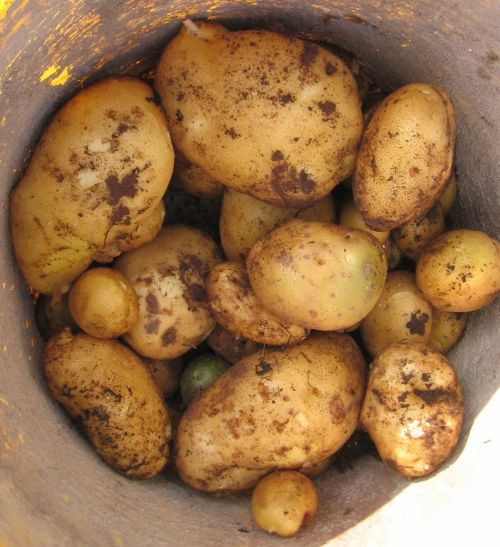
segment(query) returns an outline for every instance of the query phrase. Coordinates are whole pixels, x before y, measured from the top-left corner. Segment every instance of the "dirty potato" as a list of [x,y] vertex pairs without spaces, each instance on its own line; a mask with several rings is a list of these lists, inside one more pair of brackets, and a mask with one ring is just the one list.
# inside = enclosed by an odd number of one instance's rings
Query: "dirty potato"
[[161,393],[164,398],[172,397],[178,389],[183,367],[183,362],[181,359],[165,360],[158,360],[143,358],[142,360],[149,370],[159,388]]
[[175,179],[182,189],[202,199],[217,199],[221,198],[224,192],[224,186],[218,182],[209,175],[200,167],[192,163],[185,158],[181,154],[177,152],[175,157],[174,174]]
[[347,227],[354,228],[368,232],[379,240],[383,244],[388,240],[390,233],[388,230],[380,231],[371,230],[366,224],[357,206],[351,198],[347,198],[342,202],[339,217],[339,224]]
[[434,308],[432,316],[432,326],[430,339],[428,344],[431,348],[443,354],[448,352],[461,338],[465,331],[469,315],[468,313],[447,312]]
[[217,324],[206,340],[209,347],[216,353],[232,364],[233,364],[257,351],[262,351],[263,346],[254,342],[237,336],[228,330]]
[[399,343],[389,347],[377,357],[370,370],[368,386],[360,418],[362,426],[367,430],[384,462],[402,475],[408,477],[420,477],[432,473],[451,455],[458,441],[463,417],[463,404],[461,388],[453,365],[441,354],[419,343]]

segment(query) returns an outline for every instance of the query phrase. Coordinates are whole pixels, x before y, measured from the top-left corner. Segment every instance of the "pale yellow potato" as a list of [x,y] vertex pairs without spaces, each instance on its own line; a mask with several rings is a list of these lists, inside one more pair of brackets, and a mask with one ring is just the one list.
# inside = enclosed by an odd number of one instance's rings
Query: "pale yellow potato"
[[452,103],[444,91],[432,85],[415,83],[403,87],[390,94],[375,111],[363,136],[363,141],[358,155],[353,187],[354,199],[367,225],[376,230],[389,230],[422,215],[432,206],[444,189],[451,173],[455,136],[455,118]]
[[149,370],[160,390],[164,398],[168,398],[174,395],[178,389],[183,367],[183,363],[181,359],[167,360],[156,360],[144,358],[142,360]]
[[228,330],[217,324],[206,340],[208,345],[213,351],[232,364],[233,364],[257,351],[262,351],[263,346],[254,342],[237,336]]
[[265,349],[239,361],[220,377],[190,405],[180,421],[176,442],[177,450],[176,466],[182,479],[195,489],[210,492],[228,492],[245,490],[254,486],[260,477],[275,469],[301,469],[325,460],[334,453],[345,443],[357,426],[359,412],[364,392],[364,362],[361,352],[349,335],[329,333],[313,335],[297,345],[280,350]]
[[448,352],[461,338],[465,331],[469,315],[468,313],[450,312],[439,310],[434,307],[432,317],[432,326],[430,339],[428,344],[431,348],[444,354]]
[[402,258],[402,254],[399,248],[394,242],[390,236],[383,245],[384,250],[386,254],[388,265],[388,270],[391,271],[396,270],[400,266]]
[[438,199],[441,206],[445,215],[449,214],[456,200],[458,193],[458,186],[456,177],[453,172],[444,190]]
[[366,224],[358,208],[352,199],[346,199],[341,206],[339,218],[339,224],[348,227],[366,231],[378,239],[383,245],[388,239],[390,234],[390,230],[380,231],[371,230]]
[[49,389],[55,398],[75,420],[80,423],[90,441],[103,460],[114,469],[130,478],[148,478],[158,474],[168,462],[168,443],[171,432],[169,416],[158,388],[146,367],[135,353],[117,341],[97,339],[84,334],[73,335],[65,329],[46,344],[43,366]]
[[17,262],[28,284],[40,292],[49,294],[65,292],[73,281],[86,269],[96,255],[107,254],[107,247],[114,248],[119,240],[126,242],[140,223],[146,222],[162,198],[172,174],[174,155],[164,115],[153,99],[153,92],[147,84],[134,78],[121,76],[106,78],[80,91],[58,111],[43,133],[23,177],[11,194],[10,213],[11,231]]
[[446,232],[433,241],[422,253],[417,263],[416,274],[417,285],[434,307],[445,311],[466,312],[477,310],[489,304],[496,296],[500,289],[500,244],[496,239],[481,231],[462,229]]
[[402,475],[408,477],[420,477],[432,473],[451,455],[458,441],[464,413],[461,387],[454,367],[443,355],[419,343],[399,343],[392,345],[379,355],[371,366],[366,394],[360,418],[361,424],[369,434],[375,445],[380,456],[385,463]]
[[114,267],[128,279],[134,288],[139,301],[139,317],[135,326],[123,338],[139,355],[153,359],[173,359],[182,355],[200,343],[209,335],[215,324],[208,305],[205,289],[205,280],[210,270],[220,259],[218,248],[211,238],[196,229],[183,226],[169,226],[162,229],[154,240],[140,248],[124,254],[116,260]]
[[155,86],[162,100],[174,144],[188,160],[199,166],[209,175],[226,186],[279,206],[302,208],[314,204],[354,171],[357,149],[363,129],[363,120],[356,82],[348,68],[337,56],[313,43],[263,30],[230,31],[219,25],[199,21],[183,25],[164,50],[157,68]]
[[234,190],[228,189],[224,195],[221,209],[219,226],[220,230],[221,245],[227,258],[232,261],[244,260],[253,245],[276,226],[296,217],[306,220],[314,220],[322,222],[335,222],[335,207],[331,194],[327,196],[314,205],[305,209],[285,208],[266,203],[253,197]]
[[294,324],[287,324],[266,310],[257,299],[250,286],[247,273],[243,265],[237,262],[223,262],[214,267],[208,276],[206,283],[206,289],[210,308],[217,322],[240,338],[244,338],[258,343],[277,346],[294,344],[304,339],[308,334],[307,329]]
[[177,153],[175,158],[174,173],[176,180],[184,190],[202,199],[217,199],[222,197],[225,187],[209,175],[200,167],[190,162],[179,153]]
[[283,537],[290,537],[295,535],[300,529],[309,525],[316,515],[318,504],[318,497],[315,487],[308,477],[296,471],[277,471],[268,475],[259,481],[253,492],[251,504],[253,520],[263,530],[269,533],[273,533]]
[[249,253],[246,263],[251,286],[261,304],[282,320],[312,329],[328,331],[350,328],[366,316],[375,305],[381,293],[385,280],[387,269],[386,255],[377,239],[366,232],[336,225],[295,219],[276,228],[256,243]]
[[446,228],[443,210],[440,204],[436,203],[425,215],[405,223],[392,231],[392,237],[394,241],[403,254],[416,261],[422,252],[429,243],[444,232]]
[[332,456],[322,461],[312,465],[301,468],[300,472],[304,474],[310,478],[315,478],[322,474],[327,469],[328,469],[332,461]]
[[87,271],[73,284],[69,293],[69,307],[72,317],[80,328],[86,333],[97,338],[114,338],[122,335],[134,327],[138,319],[138,300],[133,288],[127,279],[117,271],[110,268],[95,268]]
[[366,348],[373,357],[377,356],[387,347],[393,343],[402,341],[428,343],[431,335],[433,316],[432,306],[416,286],[414,273],[406,271],[395,271],[389,273],[381,295],[372,311],[362,320],[360,328],[361,335]]

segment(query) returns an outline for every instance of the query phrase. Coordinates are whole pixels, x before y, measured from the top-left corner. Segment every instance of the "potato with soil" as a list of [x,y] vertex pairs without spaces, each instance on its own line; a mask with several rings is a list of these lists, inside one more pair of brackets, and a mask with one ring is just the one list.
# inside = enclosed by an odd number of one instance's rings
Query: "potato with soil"
[[182,189],[202,199],[217,199],[221,198],[224,192],[224,186],[218,182],[205,172],[198,166],[190,162],[177,152],[175,157],[174,174],[175,179]]
[[500,289],[500,244],[496,239],[481,231],[462,229],[446,232],[433,241],[422,253],[417,263],[416,274],[417,285],[434,307],[444,311],[457,312],[467,312],[477,310],[489,304],[496,296]]
[[408,477],[420,477],[432,473],[451,455],[458,441],[464,413],[461,387],[454,366],[441,354],[419,343],[401,343],[392,345],[379,355],[371,367],[367,390],[361,414],[361,423],[374,442],[378,452],[385,463],[402,475]]
[[219,222],[221,245],[227,258],[232,261],[244,260],[254,244],[275,227],[296,217],[306,220],[315,220],[321,222],[335,222],[335,207],[331,194],[327,196],[311,207],[304,209],[284,208],[269,204],[250,196],[234,190],[228,189],[224,195]]
[[445,188],[451,173],[455,136],[455,118],[452,104],[445,92],[434,86],[426,84],[410,84],[391,93],[375,111],[364,134],[357,162],[353,188],[354,199],[367,225],[374,230],[390,230],[424,214],[438,198]]
[[161,393],[164,398],[172,397],[178,389],[183,367],[183,362],[181,359],[165,360],[158,360],[143,358],[142,360],[149,370],[159,388]]
[[470,315],[467,313],[448,312],[434,308],[432,316],[432,326],[430,339],[428,342],[429,347],[444,354],[448,352],[452,347],[456,345],[463,335]]
[[285,322],[292,323],[311,329],[330,331],[350,328],[366,316],[375,305],[381,293],[387,273],[387,262],[383,248],[375,238],[366,232],[337,225],[304,221],[295,219],[275,229],[255,244],[247,258],[247,269],[252,289],[263,306]]
[[206,287],[210,308],[217,322],[237,336],[262,344],[273,345],[277,346],[297,343],[305,338],[308,334],[307,329],[293,324],[287,324],[266,310],[257,299],[250,286],[247,273],[243,265],[236,262],[224,262],[214,267],[207,278]]
[[190,161],[199,166],[209,175],[226,186],[277,206],[303,208],[315,203],[354,171],[357,149],[363,129],[363,121],[356,82],[348,68],[337,56],[313,43],[263,30],[230,31],[213,23],[187,21],[165,49],[161,57],[156,74],[155,86],[162,99],[175,147]]
[[80,423],[90,441],[104,461],[117,471],[130,478],[147,478],[158,474],[168,461],[168,443],[170,436],[170,419],[159,390],[149,372],[138,356],[117,341],[97,339],[84,334],[73,335],[67,330],[52,338],[46,346],[43,364],[44,373],[51,393],[73,418]]
[[162,229],[157,237],[151,242],[118,258],[114,267],[126,277],[132,285],[139,300],[139,317],[135,326],[123,338],[140,355],[154,359],[173,359],[182,355],[200,343],[209,335],[215,324],[208,305],[205,287],[205,280],[210,270],[221,260],[218,249],[213,240],[199,230],[183,226],[170,226]]
[[416,286],[414,273],[404,271],[396,271],[388,274],[382,293],[374,308],[361,322],[360,331],[365,346],[369,353],[374,357],[378,355],[387,347],[393,343],[402,341],[428,343],[431,336],[433,312],[431,305]]
[[26,281],[38,291],[49,294],[65,292],[69,286],[90,264],[95,257],[115,255],[117,244],[127,245],[140,225],[148,220],[160,202],[172,174],[174,156],[165,118],[161,110],[154,102],[152,90],[142,81],[127,76],[106,78],[80,91],[59,110],[42,135],[23,177],[11,194],[10,213],[11,231],[17,262]]
[[379,231],[371,230],[366,224],[357,206],[351,198],[347,198],[342,203],[339,216],[339,224],[348,227],[366,231],[372,235],[380,241],[380,243],[385,244],[389,238],[390,234],[390,231]]
[[235,364],[190,405],[180,421],[177,438],[177,456],[176,465],[182,479],[195,489],[210,492],[231,492],[245,490],[255,485],[259,479],[273,469],[296,469],[307,468],[326,459],[341,447],[356,428],[364,391],[364,360],[358,347],[348,335],[330,333],[313,335],[299,344],[280,350],[266,350],[252,355]]
[[233,364],[257,351],[262,350],[263,346],[252,341],[236,336],[228,330],[217,324],[206,340],[209,347],[216,353],[229,362]]

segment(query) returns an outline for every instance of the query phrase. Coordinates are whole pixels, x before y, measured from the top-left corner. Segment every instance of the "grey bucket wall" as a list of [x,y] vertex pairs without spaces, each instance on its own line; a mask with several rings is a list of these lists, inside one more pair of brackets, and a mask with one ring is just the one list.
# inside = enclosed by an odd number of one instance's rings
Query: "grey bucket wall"
[[[236,26],[264,26],[295,31],[337,44],[356,53],[383,84],[394,87],[412,81],[432,82],[446,88],[455,102],[459,127],[456,160],[461,193],[454,219],[457,224],[499,235],[500,199],[497,179],[499,79],[498,72],[500,3],[480,0],[474,2],[438,1],[271,1],[243,2],[103,0],[60,0],[23,2],[19,0],[0,8],[0,154],[2,229],[0,289],[0,546],[35,546],[272,545],[281,541],[258,532],[251,523],[248,499],[217,499],[192,492],[172,478],[132,483],[114,473],[102,463],[48,395],[40,374],[41,343],[34,328],[29,294],[14,265],[8,234],[8,194],[20,174],[38,135],[55,108],[86,82],[114,72],[140,73],[152,63],[183,17],[203,18],[209,16]],[[368,457],[345,475],[331,471],[318,481],[321,505],[316,523],[286,545],[320,545],[335,537],[340,545],[396,545],[423,537],[432,545],[444,541],[487,538],[496,524],[487,496],[498,462],[498,428],[493,419],[499,412],[497,365],[500,361],[498,327],[499,301],[472,317],[465,337],[451,354],[464,386],[467,414],[460,452],[439,475],[410,484]]]

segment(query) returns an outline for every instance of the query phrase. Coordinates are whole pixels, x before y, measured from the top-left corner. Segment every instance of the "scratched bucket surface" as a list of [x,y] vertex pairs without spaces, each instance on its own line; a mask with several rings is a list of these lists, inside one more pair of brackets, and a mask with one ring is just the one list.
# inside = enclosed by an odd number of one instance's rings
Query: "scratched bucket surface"
[[[499,188],[495,170],[500,136],[498,128],[499,81],[498,50],[500,3],[481,0],[470,3],[449,0],[391,1],[227,1],[0,0],[0,171],[1,175],[0,336],[0,546],[35,546],[274,545],[283,540],[260,533],[251,522],[248,497],[215,498],[193,492],[171,477],[133,483],[108,469],[49,396],[40,372],[41,342],[34,327],[29,294],[15,266],[9,240],[7,210],[9,192],[19,177],[41,130],[56,108],[85,83],[112,73],[140,74],[153,65],[159,52],[185,17],[213,18],[234,27],[259,26],[296,32],[336,44],[355,53],[382,85],[395,87],[414,81],[434,82],[448,91],[456,105],[458,128],[456,163],[461,193],[453,216],[456,225],[482,229],[498,237],[500,212]],[[286,545],[320,545],[330,540],[347,545],[409,545],[423,537],[433,545],[442,541],[491,540],[497,517],[487,495],[497,471],[499,435],[496,419],[500,412],[497,366],[500,361],[498,328],[499,302],[472,316],[465,337],[450,355],[457,368],[464,387],[466,418],[459,452],[438,475],[410,483],[368,456],[343,475],[332,468],[317,481],[321,505],[314,525],[288,541]]]

